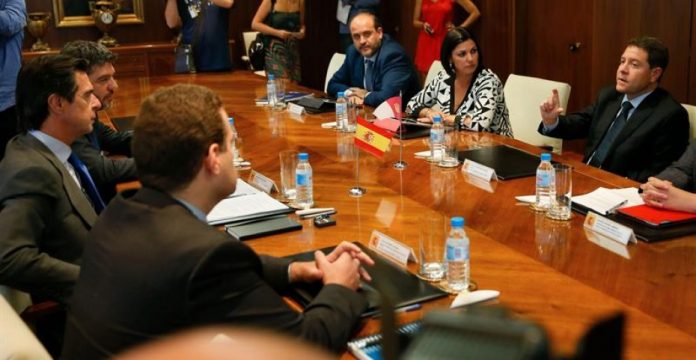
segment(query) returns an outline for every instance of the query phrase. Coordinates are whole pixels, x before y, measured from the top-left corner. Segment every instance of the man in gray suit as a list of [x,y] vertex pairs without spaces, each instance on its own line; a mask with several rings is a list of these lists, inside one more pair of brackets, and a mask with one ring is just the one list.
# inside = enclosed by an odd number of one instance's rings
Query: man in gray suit
[[87,75],[85,62],[66,56],[57,55],[37,58],[24,65],[20,71],[16,93],[17,110],[21,132],[8,143],[6,154],[0,165],[0,258],[0,283],[31,293],[35,302],[49,299],[64,303],[78,277],[80,259],[87,235],[97,217],[93,205],[98,199],[91,199],[89,193],[89,176],[71,154],[70,145],[79,137],[92,131],[93,120],[100,103],[93,93],[93,87]]
[[[87,166],[103,198],[107,203],[115,194],[115,185],[122,182],[134,180],[137,176],[135,161],[131,157],[131,147],[132,131],[116,131],[100,121],[99,116],[108,123],[108,116],[104,110],[110,108],[115,94],[118,89],[118,84],[115,78],[116,71],[113,65],[118,56],[101,44],[91,41],[77,40],[65,44],[60,53],[87,61],[88,68],[87,72],[94,89],[94,93],[101,103],[94,125],[93,131],[86,135],[78,138],[72,145],[72,149]],[[121,155],[126,157],[116,158],[104,155],[104,151],[110,155]]]

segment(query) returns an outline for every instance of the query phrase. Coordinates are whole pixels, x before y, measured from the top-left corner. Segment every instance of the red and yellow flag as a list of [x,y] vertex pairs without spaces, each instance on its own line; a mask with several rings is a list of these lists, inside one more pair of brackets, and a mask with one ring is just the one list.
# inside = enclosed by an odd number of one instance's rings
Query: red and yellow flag
[[385,151],[390,147],[392,134],[386,130],[378,127],[370,123],[361,117],[358,117],[356,131],[354,141],[355,145],[360,148],[377,157],[382,157]]

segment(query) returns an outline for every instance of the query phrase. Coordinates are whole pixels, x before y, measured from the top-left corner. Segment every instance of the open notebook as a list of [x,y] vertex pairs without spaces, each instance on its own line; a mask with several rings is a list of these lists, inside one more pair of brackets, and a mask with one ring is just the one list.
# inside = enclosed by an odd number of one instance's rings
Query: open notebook
[[257,189],[240,179],[238,179],[235,192],[218,203],[210,212],[207,216],[208,223],[212,225],[217,225],[267,217],[275,215],[291,213],[293,209],[285,205],[264,192]]

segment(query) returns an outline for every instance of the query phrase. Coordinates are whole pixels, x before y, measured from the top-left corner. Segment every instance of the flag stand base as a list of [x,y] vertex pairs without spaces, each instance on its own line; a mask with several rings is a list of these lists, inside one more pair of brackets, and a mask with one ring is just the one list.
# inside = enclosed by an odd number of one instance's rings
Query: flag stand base
[[397,161],[392,164],[394,169],[399,170],[403,170],[407,168],[408,167],[408,163],[404,161],[400,160],[398,161]]
[[356,187],[352,187],[349,191],[349,195],[353,197],[360,197],[364,195],[367,191],[366,189],[358,186],[354,186]]

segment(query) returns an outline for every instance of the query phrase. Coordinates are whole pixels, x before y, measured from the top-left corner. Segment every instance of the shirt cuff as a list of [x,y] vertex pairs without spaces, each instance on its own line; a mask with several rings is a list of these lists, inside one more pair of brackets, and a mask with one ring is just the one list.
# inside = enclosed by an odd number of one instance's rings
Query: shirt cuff
[[547,134],[554,130],[558,125],[559,123],[559,119],[557,116],[555,123],[554,123],[550,125],[545,125],[547,124],[542,122],[543,127],[542,132],[545,134]]

